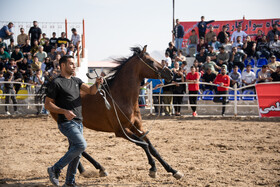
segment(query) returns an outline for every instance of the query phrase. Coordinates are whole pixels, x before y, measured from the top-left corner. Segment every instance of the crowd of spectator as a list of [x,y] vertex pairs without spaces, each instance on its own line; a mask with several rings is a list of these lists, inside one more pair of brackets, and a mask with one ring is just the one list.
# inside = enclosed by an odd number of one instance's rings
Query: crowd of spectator
[[[74,56],[77,50],[80,46],[81,38],[76,29],[72,28],[72,36],[70,41],[66,36],[66,32],[62,32],[60,37],[56,37],[56,33],[52,32],[52,37],[48,38],[47,36],[38,25],[37,21],[34,21],[32,26],[26,35],[24,28],[20,28],[20,34],[17,36],[12,32],[13,23],[11,22],[0,29],[0,81],[32,83],[38,88],[60,74],[59,60],[62,56],[67,55]],[[21,87],[21,84],[4,83],[0,84],[0,90],[6,94],[17,94]],[[9,105],[9,99],[11,98],[14,104],[18,103],[15,96],[5,96],[5,103]],[[5,107],[6,114],[11,115],[7,107]],[[18,113],[16,105],[14,107],[14,114]],[[17,37],[17,43],[16,45],[13,37]],[[9,40],[10,44],[8,46],[5,40]],[[38,111],[39,114],[42,111]]]
[[[280,81],[280,62],[276,60],[280,58],[280,43],[279,36],[280,32],[277,27],[277,24],[273,24],[273,29],[266,34],[259,30],[257,35],[253,38],[242,31],[242,26],[238,25],[237,30],[232,33],[229,32],[227,26],[224,25],[221,32],[216,33],[210,24],[209,31],[206,33],[207,24],[214,22],[214,20],[206,22],[203,15],[201,21],[197,25],[199,32],[197,36],[195,29],[191,31],[191,35],[188,39],[186,53],[183,55],[182,42],[184,35],[181,31],[185,29],[177,18],[176,23],[173,31],[175,43],[170,42],[165,52],[165,58],[162,63],[170,68],[174,75],[173,82],[176,85],[172,87],[164,87],[161,93],[170,94],[182,94],[187,90],[182,85],[176,82],[189,82],[188,86],[189,94],[196,94],[201,91],[210,90],[217,94],[228,94],[227,87],[236,85],[238,87],[254,85],[256,83],[275,81]],[[266,59],[268,63],[263,65],[256,73],[251,68],[256,64],[249,64],[252,58],[255,62],[260,59]],[[161,102],[169,105],[172,101],[172,97],[163,97],[160,99],[157,95],[153,99],[155,104]],[[155,112],[160,115],[163,111],[167,115],[171,115],[172,111],[170,107],[162,107],[164,108],[155,107]],[[226,97],[214,97],[214,102],[223,102],[222,115],[225,113],[225,104],[229,102]],[[195,61],[187,67],[186,56],[191,56],[190,51],[192,47],[195,52]],[[173,96],[173,105],[181,104],[183,97]],[[147,82],[153,82],[153,87],[155,88],[161,85],[160,81],[156,81],[152,79]],[[197,97],[189,96],[190,104],[196,104]],[[180,107],[174,106],[175,115],[180,115]],[[196,107],[192,105],[193,116],[197,116]],[[199,82],[218,84],[218,86],[199,84]],[[158,94],[161,89],[155,89],[153,93]],[[254,87],[247,87],[247,89],[254,89]],[[191,66],[191,69],[186,68]]]

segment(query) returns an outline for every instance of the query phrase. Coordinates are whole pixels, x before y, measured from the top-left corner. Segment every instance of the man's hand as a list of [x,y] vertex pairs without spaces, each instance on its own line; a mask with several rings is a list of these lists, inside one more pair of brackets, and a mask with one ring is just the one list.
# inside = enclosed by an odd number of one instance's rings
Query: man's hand
[[98,85],[103,84],[103,78],[101,77],[97,77],[96,80],[96,82]]
[[67,119],[67,120],[71,120],[75,117],[77,116],[73,113],[73,112],[69,110],[65,110],[64,114]]

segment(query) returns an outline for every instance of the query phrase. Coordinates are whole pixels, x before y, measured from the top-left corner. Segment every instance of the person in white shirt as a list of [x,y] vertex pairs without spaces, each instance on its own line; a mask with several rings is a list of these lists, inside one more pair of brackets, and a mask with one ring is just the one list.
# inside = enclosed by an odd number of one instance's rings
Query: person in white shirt
[[72,31],[71,43],[72,42],[76,48],[78,48],[80,43],[81,39],[80,35],[78,34],[76,29],[74,28],[73,27],[71,31]]
[[254,72],[251,71],[251,67],[252,69],[251,65],[247,65],[246,70],[247,71],[242,72],[242,80],[243,86],[247,86],[253,84],[255,84],[256,80],[256,76]]
[[171,68],[172,64],[172,59],[171,61],[170,55],[168,51],[166,51],[165,54],[166,59],[165,60],[168,65],[169,68]]
[[240,36],[241,38],[241,42],[243,42],[243,41],[247,35],[243,30],[242,32],[242,27],[240,24],[237,28],[237,31],[234,31],[231,38],[231,41],[235,43],[237,41],[237,37]]

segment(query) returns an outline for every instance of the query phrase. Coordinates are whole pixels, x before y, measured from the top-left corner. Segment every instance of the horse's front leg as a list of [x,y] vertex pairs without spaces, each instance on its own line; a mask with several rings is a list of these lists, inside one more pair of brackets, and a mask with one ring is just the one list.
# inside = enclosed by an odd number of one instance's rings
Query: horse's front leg
[[150,141],[146,136],[145,139],[145,140],[148,144],[149,149],[151,154],[160,162],[167,172],[171,172],[176,179],[179,179],[183,177],[183,174],[180,172],[175,170],[166,162],[165,162],[157,151],[153,146]]

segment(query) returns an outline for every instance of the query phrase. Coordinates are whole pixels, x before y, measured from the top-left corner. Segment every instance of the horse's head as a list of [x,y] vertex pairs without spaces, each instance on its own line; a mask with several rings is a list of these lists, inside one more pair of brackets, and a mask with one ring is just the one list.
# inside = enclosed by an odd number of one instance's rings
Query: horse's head
[[140,72],[144,79],[145,78],[160,79],[164,79],[167,81],[171,81],[172,79],[172,73],[168,67],[164,66],[151,57],[146,51],[147,49],[147,45],[145,45],[142,51],[140,50],[133,50],[136,57],[140,62],[138,63],[141,63],[141,72]]

